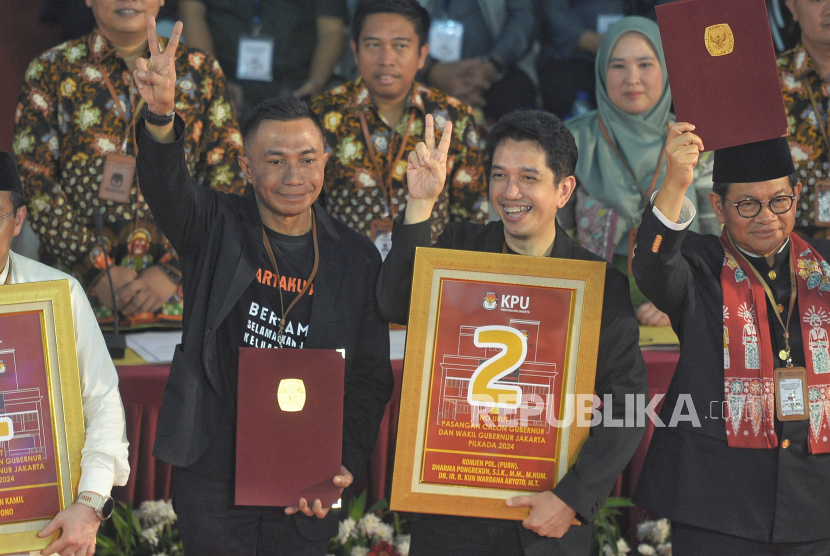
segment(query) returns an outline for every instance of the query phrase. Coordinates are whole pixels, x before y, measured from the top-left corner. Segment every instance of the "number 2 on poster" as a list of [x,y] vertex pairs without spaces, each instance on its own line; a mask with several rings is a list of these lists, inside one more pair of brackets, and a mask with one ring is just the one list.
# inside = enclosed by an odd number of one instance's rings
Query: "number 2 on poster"
[[501,349],[499,353],[480,364],[471,377],[467,397],[469,405],[499,408],[518,408],[521,403],[522,392],[521,387],[503,384],[495,384],[498,380],[519,368],[527,357],[527,339],[521,331],[511,327],[496,325],[477,327],[474,337],[474,342],[477,347]]

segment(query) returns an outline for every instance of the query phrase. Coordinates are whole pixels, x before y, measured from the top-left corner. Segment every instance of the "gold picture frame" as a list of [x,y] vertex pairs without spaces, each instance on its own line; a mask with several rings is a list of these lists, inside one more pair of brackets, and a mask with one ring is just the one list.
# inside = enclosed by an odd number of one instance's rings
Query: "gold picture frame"
[[509,508],[504,500],[516,495],[531,494],[552,488],[574,463],[590,430],[587,423],[567,422],[576,412],[577,395],[593,395],[604,289],[605,263],[431,248],[416,249],[391,500],[392,510],[517,520],[527,517],[529,508]]
[[3,422],[0,437],[0,545],[5,553],[25,552],[43,549],[60,535],[60,530],[47,539],[36,535],[58,512],[72,504],[76,497],[80,473],[81,451],[85,437],[80,382],[68,279],[3,286],[0,290],[0,377],[0,418]]

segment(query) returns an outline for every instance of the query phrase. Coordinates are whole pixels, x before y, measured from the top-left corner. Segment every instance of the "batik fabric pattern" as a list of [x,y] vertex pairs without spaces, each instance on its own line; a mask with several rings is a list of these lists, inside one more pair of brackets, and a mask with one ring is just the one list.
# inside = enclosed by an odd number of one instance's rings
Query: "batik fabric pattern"
[[[798,44],[795,48],[783,53],[778,59],[778,67],[790,133],[788,140],[797,174],[803,186],[796,213],[796,232],[806,236],[827,238],[827,228],[815,227],[814,220],[815,184],[817,180],[825,180],[830,178],[830,159],[820,126],[827,126],[830,103],[830,83],[824,82],[818,73],[809,54],[802,44]],[[809,85],[814,95],[819,114],[815,113],[807,88]]]
[[[428,113],[434,116],[436,144],[440,141],[445,123],[449,120],[453,125],[453,135],[447,162],[447,182],[433,209],[432,222],[433,242],[449,221],[486,222],[488,217],[487,193],[478,132],[470,109],[460,101],[415,81],[400,123],[392,128],[381,117],[363,80],[358,78],[312,100],[311,108],[322,120],[329,157],[324,188],[326,208],[331,214],[369,238],[371,220],[382,218],[384,210],[384,177],[388,176],[390,149],[392,153],[392,216],[404,210],[406,203],[406,170],[408,157],[418,143],[424,141],[424,118]],[[375,166],[366,144],[359,115],[362,111],[365,116],[375,155]],[[410,112],[415,114],[403,156],[394,164],[406,132]],[[383,177],[377,174],[376,167],[383,173]]]
[[[181,276],[178,257],[159,229],[134,179],[129,202],[121,203],[99,200],[98,191],[107,155],[121,152],[126,137],[126,154],[136,156],[132,129],[116,106],[101,72],[106,72],[130,123],[141,101],[126,63],[97,29],[90,34],[48,50],[30,63],[17,107],[14,147],[28,206],[29,221],[41,241],[41,260],[76,277],[85,287],[100,323],[112,322],[112,311],[100,303],[91,290],[105,275],[105,262],[92,214],[103,212],[103,239],[110,262],[140,271],[154,265],[163,265],[171,277]],[[216,60],[198,50],[179,45],[176,63],[177,78],[175,108],[186,122],[185,157],[189,170],[201,184],[227,192],[242,193],[247,186],[236,160],[242,152],[241,135],[227,99],[225,78]],[[157,313],[141,315],[126,323],[126,327],[181,326],[182,303],[180,290]]]

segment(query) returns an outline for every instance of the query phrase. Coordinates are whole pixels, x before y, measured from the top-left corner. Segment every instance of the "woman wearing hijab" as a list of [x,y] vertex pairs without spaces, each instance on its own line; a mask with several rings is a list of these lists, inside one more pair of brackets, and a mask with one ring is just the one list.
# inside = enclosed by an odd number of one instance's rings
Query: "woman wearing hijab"
[[[666,166],[663,150],[669,123],[676,121],[671,111],[671,95],[658,27],[653,21],[640,17],[627,17],[612,25],[604,36],[596,58],[596,94],[598,109],[566,122],[575,137],[579,153],[576,176],[579,183],[573,204],[576,238],[586,248],[612,262],[622,270],[629,270],[634,237],[645,205],[665,176]],[[695,182],[687,193],[699,214],[692,225],[699,223],[695,231],[719,233],[719,225],[706,198],[712,186],[710,153],[704,153],[695,171]],[[668,317],[657,309],[640,293],[632,278],[631,283],[632,299],[641,325],[669,326]]]

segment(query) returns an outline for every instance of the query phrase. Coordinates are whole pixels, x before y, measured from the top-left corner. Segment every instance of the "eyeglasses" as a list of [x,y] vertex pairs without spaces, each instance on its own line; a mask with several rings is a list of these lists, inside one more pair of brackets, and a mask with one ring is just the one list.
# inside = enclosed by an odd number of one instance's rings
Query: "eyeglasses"
[[4,214],[0,215],[0,220],[4,220],[16,214],[16,212],[17,211],[13,210],[12,211],[6,214]]
[[745,218],[754,218],[759,214],[763,206],[767,205],[770,211],[775,214],[782,214],[787,212],[791,209],[796,198],[796,195],[780,195],[766,201],[762,201],[753,199],[746,199],[736,203],[725,198],[723,199],[735,207],[739,215]]

